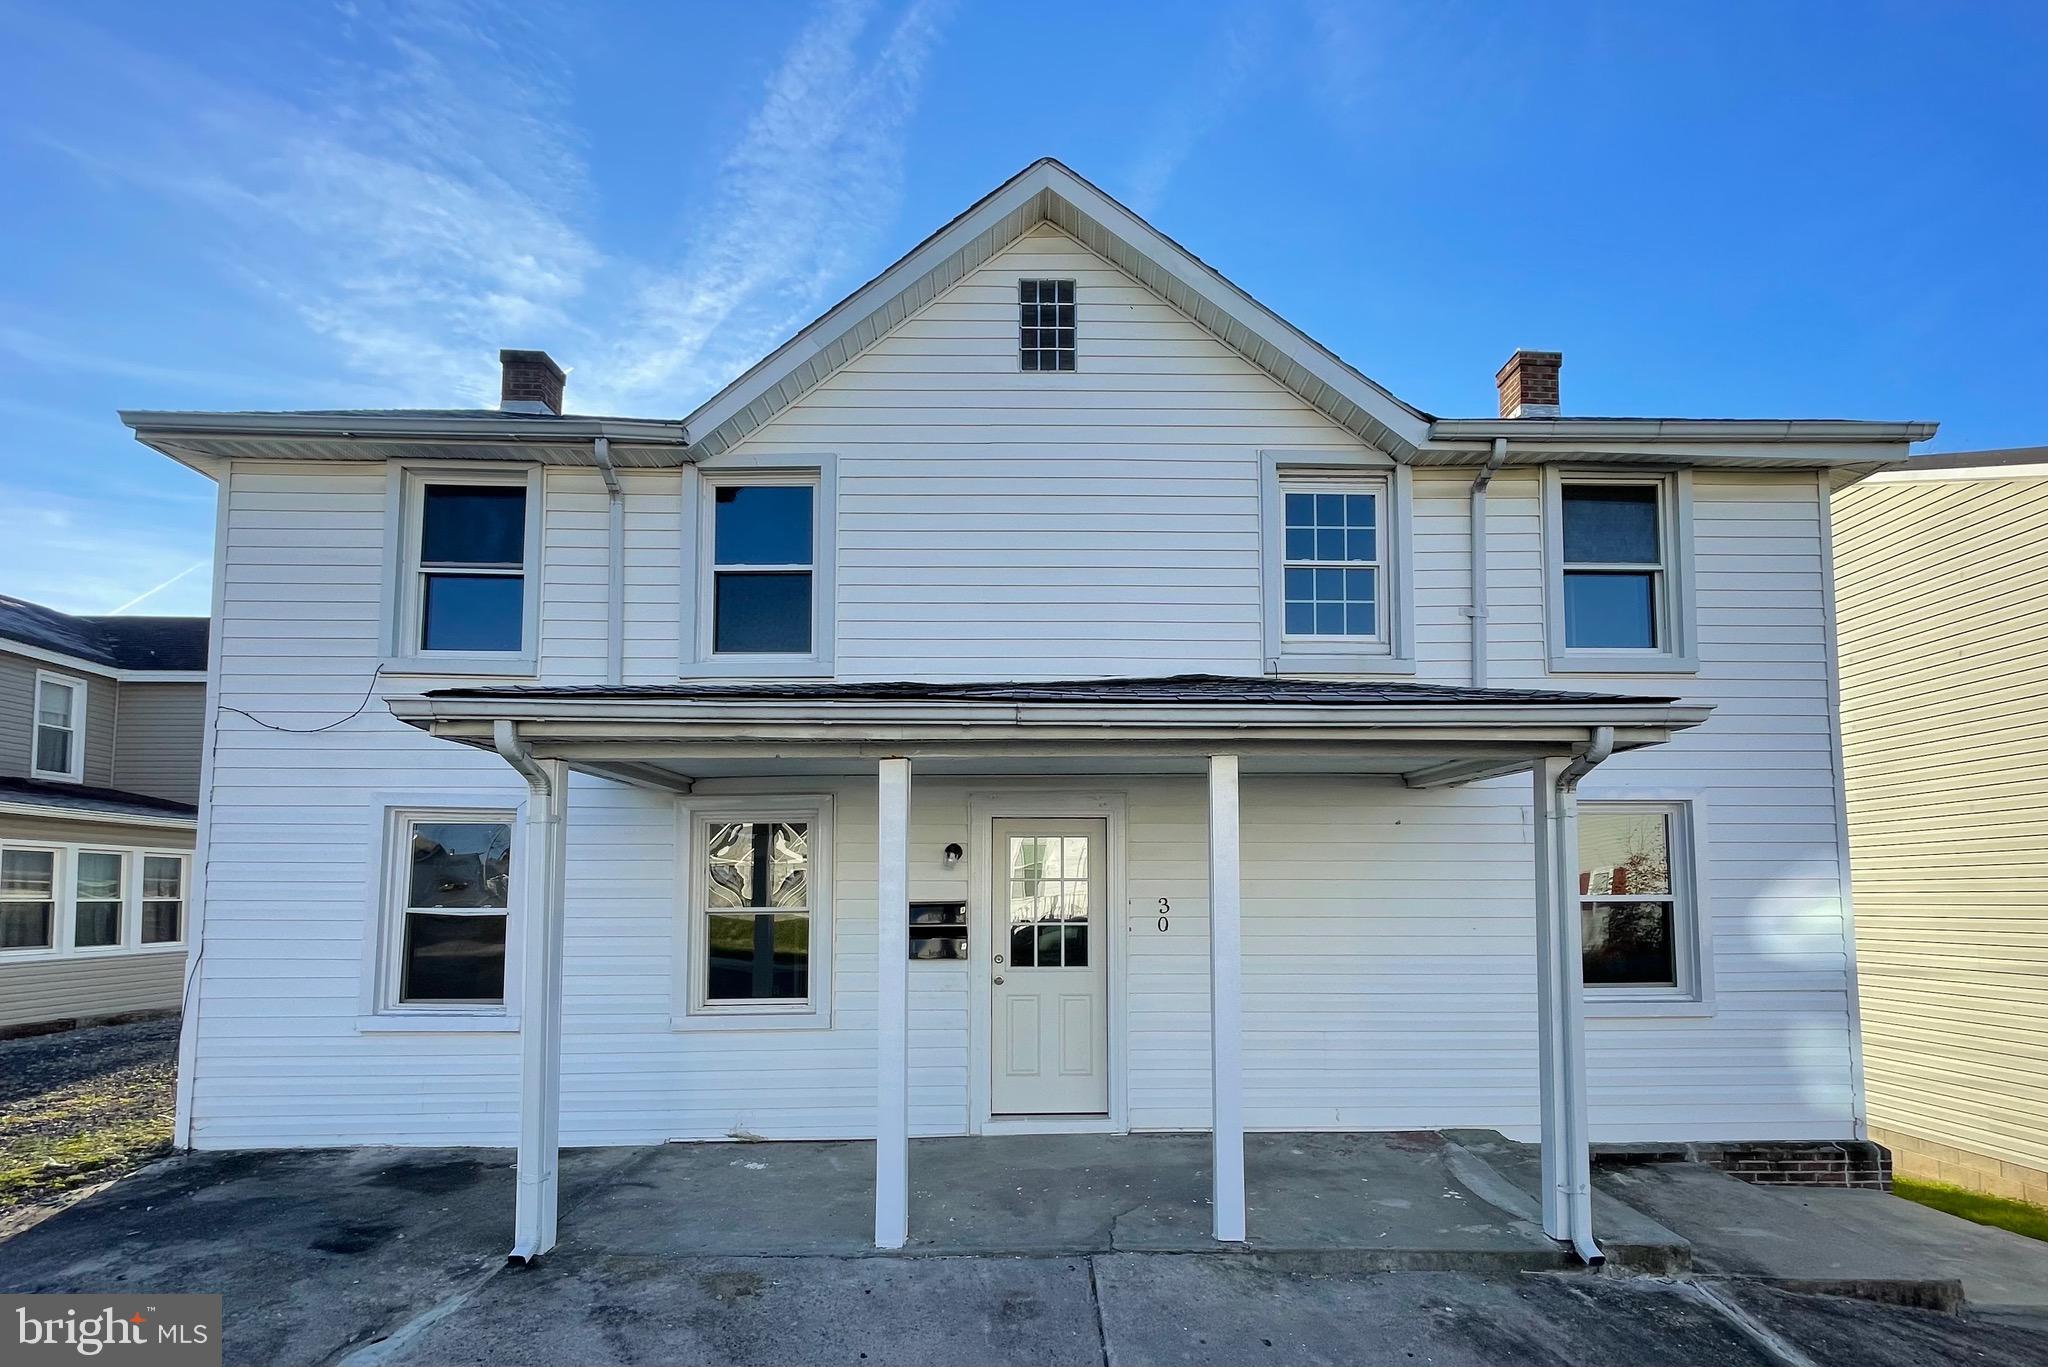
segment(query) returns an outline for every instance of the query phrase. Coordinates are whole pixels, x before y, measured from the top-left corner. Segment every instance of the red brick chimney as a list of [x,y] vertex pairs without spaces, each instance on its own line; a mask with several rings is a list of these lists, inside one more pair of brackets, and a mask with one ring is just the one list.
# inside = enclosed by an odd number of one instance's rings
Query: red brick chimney
[[506,349],[500,352],[502,372],[500,409],[506,412],[561,414],[564,397],[565,372],[545,351]]
[[1517,350],[1497,372],[1496,379],[1499,392],[1499,411],[1502,418],[1554,418],[1560,416],[1560,374],[1562,359],[1561,352]]

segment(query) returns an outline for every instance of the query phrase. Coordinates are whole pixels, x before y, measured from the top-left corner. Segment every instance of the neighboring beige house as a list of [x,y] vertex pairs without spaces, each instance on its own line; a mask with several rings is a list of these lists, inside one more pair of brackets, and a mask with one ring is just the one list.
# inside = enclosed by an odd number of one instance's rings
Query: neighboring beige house
[[2048,447],[1919,458],[1837,495],[1834,514],[1844,750],[1871,1137],[1893,1149],[1897,1171],[2048,1204],[2048,745],[2042,698],[2048,690]]
[[78,617],[0,594],[0,1036],[181,1005],[206,689],[208,619],[185,617]]

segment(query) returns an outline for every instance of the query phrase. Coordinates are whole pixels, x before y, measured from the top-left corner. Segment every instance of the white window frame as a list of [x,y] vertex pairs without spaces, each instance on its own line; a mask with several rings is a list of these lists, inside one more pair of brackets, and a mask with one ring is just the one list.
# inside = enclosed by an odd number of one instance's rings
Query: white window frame
[[[1665,817],[1670,844],[1675,985],[1585,985],[1585,1012],[1590,1017],[1676,1017],[1713,1015],[1714,1009],[1711,926],[1711,895],[1707,841],[1708,819],[1705,799],[1697,794],[1674,795],[1663,790],[1620,790],[1579,797],[1577,816],[1581,826],[1589,814],[1654,813]],[[1585,901],[1612,899],[1576,897],[1574,914]],[[1580,870],[1573,869],[1574,888]]]
[[[87,722],[90,700],[88,681],[78,676],[37,669],[31,701],[30,778],[41,780],[82,783],[84,778]],[[60,771],[43,769],[39,764],[40,736],[43,728],[41,700],[45,687],[54,686],[70,689],[72,703],[70,732],[71,740],[68,769]]]
[[[1543,476],[1547,646],[1550,672],[1611,674],[1697,672],[1692,518],[1693,490],[1690,470],[1651,471],[1588,470],[1545,466]],[[1567,485],[1649,487],[1657,490],[1660,555],[1653,598],[1660,644],[1652,649],[1580,648],[1567,645],[1564,588],[1566,566],[1563,549],[1563,494]],[[1614,566],[1618,569],[1642,570],[1644,566]]]
[[[372,956],[364,979],[368,996],[359,1029],[447,1030],[469,1028],[517,1030],[520,981],[520,916],[527,845],[523,804],[428,799],[379,806],[381,830],[376,845],[374,927],[366,942]],[[409,832],[421,822],[463,822],[507,824],[512,842],[507,900],[505,977],[502,1001],[493,1003],[409,1003],[401,1001],[405,917],[408,911],[411,868]],[[498,914],[494,909],[476,909],[474,914]]]
[[[680,847],[686,864],[678,884],[682,891],[678,912],[674,1029],[824,1029],[831,1025],[833,942],[833,799],[825,793],[685,800],[680,806]],[[807,882],[810,925],[809,997],[805,1002],[711,1002],[707,1000],[708,934],[708,828],[731,821],[803,822],[809,826]]]
[[[1267,673],[1384,674],[1415,674],[1413,573],[1411,569],[1413,485],[1411,471],[1377,452],[1260,451],[1261,572],[1264,661]],[[1379,571],[1376,634],[1373,638],[1293,636],[1284,631],[1285,493],[1315,491],[1318,485],[1323,492],[1372,492],[1380,497],[1376,535]]]
[[[536,671],[544,570],[542,531],[544,523],[545,468],[537,464],[469,463],[458,465],[407,462],[394,464],[388,475],[385,524],[387,543],[395,553],[387,557],[383,597],[386,635],[383,673],[533,676]],[[442,651],[421,649],[424,568],[420,556],[426,485],[523,486],[526,494],[522,578],[521,647],[513,652]]]
[[[190,852],[167,850],[142,849],[135,852],[134,896],[132,900],[132,915],[129,938],[136,949],[146,951],[183,948],[188,938],[192,899],[191,875],[192,859]],[[147,898],[144,865],[148,859],[173,859],[179,864],[178,935],[172,940],[143,942],[142,929],[145,901],[167,901],[172,899]]]
[[[831,454],[749,454],[714,457],[686,472],[684,490],[684,573],[681,677],[757,678],[833,675],[836,638],[836,589],[837,461]],[[715,571],[715,492],[720,486],[809,486],[813,491],[812,563],[807,567],[751,566],[752,572],[807,568],[812,578],[812,648],[808,653],[738,654],[713,651]]]
[[[24,851],[51,855],[50,931],[51,943],[45,946],[0,949],[0,965],[65,957],[68,952],[67,902],[65,846],[53,842],[0,840],[0,851]],[[8,902],[38,900],[42,899],[9,897],[0,900]]]
[[[77,957],[96,957],[122,953],[137,947],[139,933],[136,927],[137,907],[135,895],[140,862],[134,850],[118,846],[94,843],[71,846],[69,857],[70,876],[64,916],[67,947]],[[84,855],[113,855],[121,860],[115,942],[109,945],[81,946],[76,943],[80,894],[79,864]]]
[[[29,961],[185,952],[190,933],[193,851],[95,842],[0,839],[0,850],[26,850],[53,855],[53,944],[47,947],[0,950],[0,965]],[[77,867],[80,854],[107,853],[123,857],[119,940],[113,945],[77,947]],[[145,944],[141,940],[142,860],[156,856],[180,860],[182,899],[179,939]]]

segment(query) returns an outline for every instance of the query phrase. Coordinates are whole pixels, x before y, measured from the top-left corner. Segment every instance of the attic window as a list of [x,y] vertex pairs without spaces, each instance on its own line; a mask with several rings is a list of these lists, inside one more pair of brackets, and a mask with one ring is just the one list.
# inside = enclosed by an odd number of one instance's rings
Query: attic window
[[1020,360],[1023,371],[1074,371],[1076,357],[1075,282],[1071,280],[1028,280],[1020,280]]

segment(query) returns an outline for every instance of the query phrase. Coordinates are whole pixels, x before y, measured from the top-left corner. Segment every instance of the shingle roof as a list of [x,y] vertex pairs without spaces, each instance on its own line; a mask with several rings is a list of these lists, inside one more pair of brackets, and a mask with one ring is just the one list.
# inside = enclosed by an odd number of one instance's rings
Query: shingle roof
[[772,682],[706,685],[505,685],[432,690],[429,697],[617,700],[720,701],[892,701],[1316,706],[1658,704],[1679,701],[1671,696],[1635,696],[1518,688],[1477,688],[1392,681],[1287,679],[1192,674],[1166,677],[1033,682]]
[[21,778],[0,777],[0,801],[120,817],[129,816],[196,818],[197,808],[191,804],[113,789]]
[[0,638],[32,645],[110,667],[130,670],[199,671],[206,669],[209,619],[200,617],[74,615],[0,593]]

